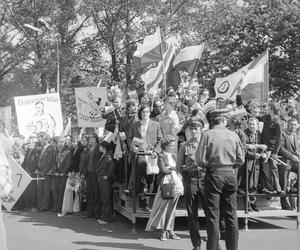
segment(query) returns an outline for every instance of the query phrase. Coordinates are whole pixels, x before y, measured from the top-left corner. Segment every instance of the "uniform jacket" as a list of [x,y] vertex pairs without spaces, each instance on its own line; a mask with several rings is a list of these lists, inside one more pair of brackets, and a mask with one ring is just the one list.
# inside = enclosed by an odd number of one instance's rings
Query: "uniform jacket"
[[192,138],[187,141],[181,144],[178,154],[176,165],[177,171],[182,174],[190,174],[194,173],[199,170],[198,169],[198,165],[196,161],[196,154],[199,143],[196,139]]
[[57,162],[56,159],[56,151],[54,146],[49,144],[45,150],[42,150],[38,163],[38,167],[40,171],[44,174],[46,174],[50,172],[55,170]]
[[[168,157],[164,152],[160,152],[158,156],[158,162],[157,162],[159,169],[159,173],[157,177],[157,184],[160,184],[161,182],[162,177],[167,174],[170,174],[171,172],[172,171],[168,168],[169,164]],[[174,160],[176,163],[176,155],[174,154],[172,154]]]
[[102,155],[99,160],[96,167],[96,171],[97,177],[100,177],[107,176],[110,181],[112,182],[114,178],[114,176],[115,162],[114,162],[112,154],[108,153],[106,153]]
[[[162,138],[162,134],[159,123],[155,121],[149,120],[149,123],[146,136],[148,147],[149,145],[150,150],[152,150],[158,153],[161,152],[160,142]],[[142,138],[141,133],[141,121],[136,121],[138,122],[134,122],[130,128],[129,132],[128,141],[129,147],[133,148],[132,147],[132,141],[134,137],[140,138],[141,139]]]

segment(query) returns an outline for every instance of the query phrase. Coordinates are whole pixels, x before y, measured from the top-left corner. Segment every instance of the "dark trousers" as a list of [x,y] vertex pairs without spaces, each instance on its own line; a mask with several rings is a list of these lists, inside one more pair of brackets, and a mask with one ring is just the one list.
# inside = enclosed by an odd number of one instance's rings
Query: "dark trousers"
[[[291,171],[290,168],[288,168],[284,166],[279,166],[278,170],[279,172],[279,182],[281,187],[284,192],[287,192],[288,183],[288,179],[290,171]],[[280,199],[282,208],[289,206],[289,203],[286,197],[281,197]]]
[[113,196],[112,187],[110,181],[108,180],[103,179],[103,176],[99,176],[98,179],[100,193],[101,203],[101,219],[107,222],[111,222],[112,221],[113,211],[113,199],[112,194]]
[[66,183],[67,177],[65,176],[52,176],[53,179],[51,187],[53,194],[53,210],[56,212],[61,212],[62,210],[62,206],[64,194]]
[[205,215],[206,213],[206,203],[204,197],[204,193],[203,178],[191,178],[185,175],[183,181],[184,185],[184,193],[186,205],[186,207],[188,215],[188,219],[190,235],[193,247],[200,247],[201,243],[201,239],[199,230],[198,213],[198,205],[200,200],[203,207]]
[[96,173],[90,172],[88,172],[86,176],[87,196],[87,216],[90,217],[94,217],[98,219],[102,218],[101,217],[101,210],[100,195],[97,178]]
[[260,181],[262,185],[263,188],[267,188],[269,190],[274,190],[280,193],[281,189],[279,182],[279,176],[277,164],[272,160],[270,159],[265,163],[263,164],[261,173],[260,177]]
[[41,210],[49,210],[50,206],[51,192],[51,185],[52,177],[48,175],[43,175],[39,177],[43,177],[46,179],[44,180],[40,180],[38,183],[37,187],[38,205],[38,209]]
[[[26,209],[27,208],[36,208],[37,206],[37,184],[35,180],[34,180],[30,182],[30,183],[25,190],[24,195],[24,199]],[[33,178],[36,178],[36,174],[31,174],[32,179]]]
[[145,156],[141,155],[137,155],[136,162],[136,192],[141,193],[143,194],[139,197],[139,204],[142,209],[148,205],[148,199],[143,195],[144,193],[144,189],[147,188],[149,189],[149,192],[152,192],[154,184],[154,175],[147,175],[147,170],[146,172],[147,164]]
[[238,228],[238,222],[236,210],[237,208],[237,199],[236,195],[237,189],[237,182],[236,175],[233,170],[229,169],[223,170],[219,169],[214,171],[208,170],[206,174],[204,183],[205,195],[205,199],[207,203],[207,217],[208,221],[207,230],[208,237],[207,246],[207,250],[218,250],[219,234],[219,229],[220,213],[224,216],[226,227],[226,246],[227,250],[238,250],[238,237],[239,233]]

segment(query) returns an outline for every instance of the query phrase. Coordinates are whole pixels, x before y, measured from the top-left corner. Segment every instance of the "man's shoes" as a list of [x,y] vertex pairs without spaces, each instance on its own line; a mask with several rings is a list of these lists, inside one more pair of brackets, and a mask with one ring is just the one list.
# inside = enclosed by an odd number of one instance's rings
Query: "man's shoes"
[[61,218],[59,217],[63,217],[67,214],[63,213],[59,213],[58,212],[57,217]]
[[131,194],[130,190],[126,189],[123,190],[125,191],[123,191],[125,195],[129,195],[127,196],[131,195]]
[[162,233],[161,237],[160,235],[160,240],[162,241],[166,241],[167,239],[167,232],[165,231],[166,232]]
[[109,222],[101,220],[98,220],[98,222],[100,225],[104,225],[109,223]]
[[241,195],[245,195],[245,191],[243,189],[239,188],[237,192],[237,193]]
[[181,238],[178,236],[173,232],[170,232],[169,231],[168,236],[169,239],[178,240]]
[[151,211],[148,205],[146,205],[143,209],[144,212],[150,212]]
[[288,210],[292,211],[294,209],[289,205],[284,205],[286,206],[282,206],[282,210]]
[[257,212],[261,211],[260,210],[257,206],[256,204],[251,204],[251,207],[253,211]]
[[267,189],[268,188],[263,188],[262,191],[262,193],[269,195],[274,194],[276,193]]

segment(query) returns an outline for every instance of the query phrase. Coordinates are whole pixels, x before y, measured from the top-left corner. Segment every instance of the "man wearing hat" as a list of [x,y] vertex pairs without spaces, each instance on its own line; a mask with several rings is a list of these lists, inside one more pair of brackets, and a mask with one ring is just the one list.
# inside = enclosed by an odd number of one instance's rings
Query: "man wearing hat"
[[200,200],[204,208],[206,207],[204,200],[204,191],[203,184],[205,172],[203,170],[196,162],[196,153],[200,139],[202,130],[204,126],[203,120],[199,116],[195,116],[188,119],[187,125],[190,129],[191,137],[189,140],[182,144],[179,150],[176,166],[178,172],[182,174],[183,178],[184,190],[184,194],[186,202],[186,206],[188,214],[188,220],[191,240],[193,245],[193,250],[200,250],[201,241],[199,229],[198,218],[198,204]]
[[219,116],[214,119],[213,125],[213,129],[204,132],[201,137],[196,155],[197,157],[197,163],[206,168],[206,174],[204,180],[205,200],[207,208],[206,209],[206,216],[208,221],[207,228],[208,239],[207,244],[207,250],[218,250],[220,214],[221,214],[225,217],[226,229],[225,241],[227,250],[238,250],[238,222],[236,210],[237,208],[237,200],[236,196],[237,190],[237,180],[234,168],[241,166],[244,162],[244,153],[242,144],[237,134],[227,129],[226,130],[227,119],[223,116]]

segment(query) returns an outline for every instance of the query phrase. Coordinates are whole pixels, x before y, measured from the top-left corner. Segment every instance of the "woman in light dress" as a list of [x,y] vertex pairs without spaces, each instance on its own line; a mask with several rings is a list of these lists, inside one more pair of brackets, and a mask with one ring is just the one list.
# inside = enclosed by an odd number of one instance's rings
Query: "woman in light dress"
[[[181,180],[178,175],[176,171],[176,157],[174,153],[175,145],[175,139],[172,135],[168,135],[162,139],[161,143],[162,151],[158,157],[158,164],[160,171],[159,175],[158,180],[163,181],[164,177],[168,179],[171,177],[176,184],[176,188],[175,197],[172,199],[163,199],[161,193],[161,189],[159,185],[154,201],[152,209],[145,231],[152,231],[156,229],[160,229],[161,231],[160,240],[164,241],[168,239],[172,239],[176,240],[180,239],[174,232],[174,228],[176,207],[180,196],[183,192],[183,188]],[[177,187],[181,187],[178,190]]]

